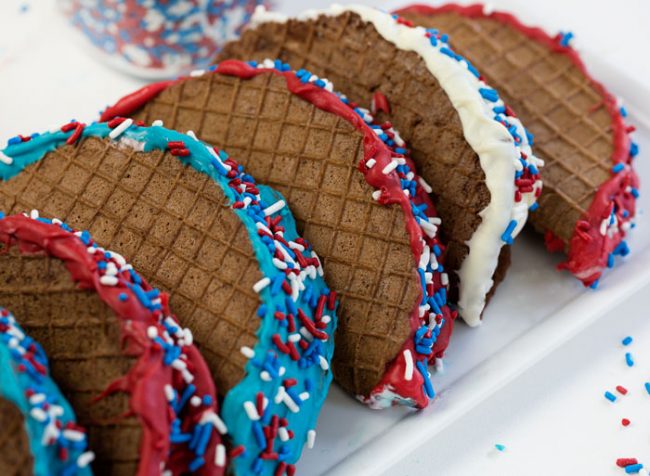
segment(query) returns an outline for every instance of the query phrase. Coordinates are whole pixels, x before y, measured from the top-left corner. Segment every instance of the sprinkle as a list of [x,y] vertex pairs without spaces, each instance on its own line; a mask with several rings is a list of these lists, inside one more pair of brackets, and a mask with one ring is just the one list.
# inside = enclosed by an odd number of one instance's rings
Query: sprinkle
[[629,419],[625,418],[624,417],[621,421],[621,424],[625,427],[629,426],[631,422],[630,421]]
[[312,429],[308,431],[307,436],[307,448],[309,449],[313,449],[315,443],[316,435],[316,431]]
[[612,172],[616,174],[619,173],[624,170],[624,164],[622,163],[618,163],[612,167]]
[[116,286],[119,282],[118,278],[114,276],[105,275],[100,277],[100,283],[105,286]]
[[217,447],[215,455],[215,465],[218,467],[224,467],[226,462],[226,449],[224,445],[220,443]]
[[495,102],[499,100],[499,97],[497,91],[493,89],[487,88],[480,88],[479,91],[480,95],[485,99],[491,102]]
[[264,209],[264,212],[263,210],[265,216],[269,216],[279,211],[286,206],[286,204],[284,200],[280,200]]
[[609,400],[611,402],[615,402],[617,398],[615,395],[608,391],[607,390],[604,394],[605,398]]
[[152,126],[157,127],[162,127],[164,124],[162,120],[159,119],[152,122]]
[[501,444],[495,444],[495,448],[499,451],[501,452],[505,451],[506,448],[505,445]]
[[134,120],[129,118],[125,120],[111,131],[109,134],[109,138],[111,139],[115,139],[125,132],[128,128],[132,126]]
[[508,225],[506,229],[502,235],[501,238],[505,243],[509,245],[513,243],[513,239],[512,234],[517,225],[517,221],[515,220],[511,220]]
[[637,464],[638,460],[635,458],[618,458],[616,461],[616,465],[623,468],[630,465]]
[[270,278],[266,277],[265,277],[253,285],[253,290],[257,293],[259,293],[265,288],[271,284],[271,282]]
[[91,450],[80,455],[77,459],[77,466],[80,468],[84,468],[88,466],[95,459],[95,455]]
[[643,464],[638,463],[636,464],[629,465],[625,467],[625,472],[628,474],[636,474],[643,468]]
[[619,385],[619,386],[616,387],[616,389],[620,394],[625,395],[629,392],[628,391],[625,387]]
[[253,421],[257,421],[260,419],[260,415],[259,415],[255,406],[253,402],[249,401],[245,401],[243,405],[246,413],[249,419]]
[[419,176],[418,181],[426,193],[432,193],[433,190],[431,186],[421,177],[420,178]]
[[405,362],[404,379],[408,381],[412,380],[414,369],[413,359],[412,354],[410,348],[403,351]]
[[633,341],[633,338],[630,336],[626,336],[622,341],[622,345],[626,346],[630,345]]
[[644,385],[646,391],[650,396],[650,382],[646,382]]
[[372,158],[366,161],[366,166],[369,170],[370,169],[376,164],[376,160],[373,158]]
[[247,346],[242,346],[240,350],[240,351],[243,355],[249,359],[251,359],[255,357],[255,351],[249,347]]
[[627,352],[625,355],[625,357],[626,363],[628,367],[632,367],[634,366],[634,362],[631,353]]
[[5,154],[1,151],[0,152],[0,162],[1,162],[7,165],[12,165],[13,163],[13,158],[10,157]]
[[382,169],[382,173],[385,175],[389,174],[396,169],[399,165],[397,161],[393,159]]

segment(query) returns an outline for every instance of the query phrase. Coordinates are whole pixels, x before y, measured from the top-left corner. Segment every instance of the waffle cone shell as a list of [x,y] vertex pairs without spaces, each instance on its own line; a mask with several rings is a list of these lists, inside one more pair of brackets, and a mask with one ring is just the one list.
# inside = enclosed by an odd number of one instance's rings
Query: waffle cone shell
[[27,433],[25,427],[24,419],[19,409],[12,403],[5,399],[0,398],[0,474],[8,476],[31,476],[33,473],[33,458],[31,454],[30,445]]

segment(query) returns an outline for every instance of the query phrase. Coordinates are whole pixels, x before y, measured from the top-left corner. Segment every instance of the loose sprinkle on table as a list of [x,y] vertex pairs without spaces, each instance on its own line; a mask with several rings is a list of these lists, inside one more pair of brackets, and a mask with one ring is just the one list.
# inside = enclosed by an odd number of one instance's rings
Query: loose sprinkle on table
[[505,445],[501,444],[495,444],[495,448],[499,451],[501,452],[505,451],[506,448]]
[[633,339],[631,336],[627,336],[622,340],[622,344],[625,346],[626,346],[630,345],[633,341]]
[[633,367],[634,365],[634,361],[632,356],[631,353],[627,352],[625,355],[625,357],[626,363],[628,367]]
[[617,398],[614,394],[608,391],[607,390],[604,394],[605,398],[609,400],[611,402],[615,402]]

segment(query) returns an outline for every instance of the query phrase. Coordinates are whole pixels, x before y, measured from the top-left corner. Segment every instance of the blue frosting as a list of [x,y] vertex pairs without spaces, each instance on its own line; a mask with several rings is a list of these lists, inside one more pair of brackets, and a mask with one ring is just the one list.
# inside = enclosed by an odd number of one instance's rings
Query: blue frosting
[[[75,422],[74,412],[54,382],[50,379],[47,357],[39,344],[26,336],[11,314],[0,308],[4,315],[0,315],[0,390],[0,397],[14,404],[24,416],[24,424],[34,461],[33,471],[36,476],[55,475],[71,476],[76,475],[92,475],[89,465],[81,468],[77,465],[78,457],[82,455],[87,447],[85,435],[79,442],[65,438],[64,433],[58,432],[55,441],[51,444],[43,444],[43,437],[48,427],[55,418],[64,425]],[[45,374],[36,370],[25,356],[17,351],[18,346],[26,349],[33,345],[33,359],[45,368]],[[33,415],[42,412],[45,404],[60,409],[60,415],[55,417],[49,413],[41,421]],[[66,448],[69,453],[68,458],[64,461],[59,458],[58,453],[61,448]],[[26,392],[33,392],[38,400],[29,398]],[[20,365],[26,366],[24,371],[19,370]]]
[[[329,366],[334,350],[333,335],[337,320],[333,309],[324,311],[331,318],[323,330],[328,335],[327,339],[310,338],[297,317],[299,309],[307,319],[314,321],[317,303],[331,295],[317,267],[301,277],[303,287],[291,297],[280,288],[288,282],[287,273],[274,262],[274,251],[280,246],[288,268],[299,267],[295,262],[296,252],[311,259],[311,248],[300,251],[258,234],[258,224],[264,224],[265,209],[283,199],[279,193],[265,186],[256,186],[252,177],[246,175],[241,166],[236,167],[236,177],[258,188],[259,196],[230,187],[228,169],[232,166],[225,163],[228,157],[224,152],[212,153],[205,144],[186,135],[160,127],[141,127],[133,125],[125,129],[116,140],[126,139],[144,144],[144,151],[167,150],[169,142],[182,142],[189,153],[178,160],[208,175],[220,186],[231,203],[245,206],[232,209],[245,225],[263,276],[269,280],[269,284],[258,291],[262,304],[257,312],[262,320],[257,333],[258,341],[252,350],[255,356],[247,362],[245,378],[225,396],[221,415],[227,427],[234,448],[244,447],[244,451],[229,462],[236,474],[274,474],[279,464],[291,465],[297,461],[304,445],[314,427],[332,378]],[[73,133],[58,130],[32,137],[28,142],[12,142],[2,152],[12,163],[0,163],[0,178],[8,180],[64,143]],[[280,215],[284,241],[290,243],[298,238],[295,221],[285,205],[271,215],[272,219]],[[288,354],[281,352],[273,340],[274,336],[286,344],[291,333],[294,338],[301,335],[308,344],[304,350],[296,344],[299,360],[293,360]],[[108,137],[112,130],[106,123],[94,123],[84,128],[81,137]],[[270,452],[266,451],[265,426],[273,426],[277,431],[278,421],[286,423],[285,430],[279,430],[283,437],[276,436]],[[260,391],[268,402],[259,418],[251,418],[244,406],[255,407]],[[276,312],[295,317],[296,332],[288,332],[289,318],[275,319]],[[287,439],[288,429],[294,436]],[[253,203],[244,205],[246,198]]]

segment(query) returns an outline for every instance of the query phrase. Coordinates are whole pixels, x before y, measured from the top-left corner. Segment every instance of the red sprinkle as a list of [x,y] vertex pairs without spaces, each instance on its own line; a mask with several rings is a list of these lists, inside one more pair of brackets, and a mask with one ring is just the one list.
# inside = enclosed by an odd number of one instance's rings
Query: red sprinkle
[[229,453],[229,458],[233,459],[239,456],[245,451],[245,447],[243,445],[239,445],[231,450]]
[[625,418],[624,417],[621,421],[622,425],[626,427],[630,425],[630,423],[631,423],[629,419]]
[[620,394],[625,395],[629,392],[628,391],[625,387],[618,385],[620,386],[616,386],[616,389]]
[[387,99],[384,94],[379,91],[375,91],[372,101],[372,113],[375,114],[378,112],[385,112],[386,114],[390,114],[390,105]]
[[625,468],[624,467],[635,464],[638,464],[638,460],[635,458],[620,458],[616,460],[616,462],[617,466],[621,467]]

